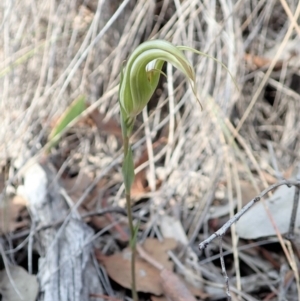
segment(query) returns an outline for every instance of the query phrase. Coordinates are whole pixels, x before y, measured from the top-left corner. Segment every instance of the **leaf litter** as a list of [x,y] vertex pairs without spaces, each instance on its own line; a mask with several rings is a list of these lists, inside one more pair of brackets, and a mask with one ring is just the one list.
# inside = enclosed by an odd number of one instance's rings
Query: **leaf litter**
[[[100,262],[102,262],[106,269],[109,276],[115,281],[124,287],[131,289],[131,272],[130,268],[131,252],[129,248],[125,248],[121,253],[116,253],[110,256],[98,255],[97,257]],[[136,265],[137,284],[136,286],[138,291],[151,293],[157,295],[161,295],[163,292],[163,288],[161,284],[160,271],[155,267],[141,258],[137,256]],[[156,239],[147,238],[142,246],[147,253],[155,260],[164,267],[169,269],[173,269],[173,263],[168,259],[167,251],[176,247],[176,241],[170,239],[160,242]]]
[[[147,242],[148,237],[167,238],[166,229],[162,225],[163,219],[169,219],[170,235],[184,245],[168,254],[173,264],[173,271],[178,275],[188,270],[201,283],[209,301],[224,297],[224,280],[219,263],[219,245],[213,242],[202,254],[197,250],[197,243],[205,239],[227,221],[231,212],[245,204],[268,184],[272,184],[283,176],[289,178],[288,172],[299,160],[299,72],[299,25],[279,55],[271,73],[266,73],[283,42],[292,20],[288,10],[295,13],[298,2],[293,0],[285,1],[234,2],[230,0],[204,3],[190,0],[153,2],[144,0],[117,2],[103,5],[97,0],[81,2],[63,1],[59,4],[49,1],[44,5],[27,0],[17,5],[1,6],[0,12],[2,17],[0,50],[1,118],[3,126],[0,135],[0,160],[2,168],[9,171],[6,180],[17,191],[22,184],[22,170],[35,158],[53,163],[58,177],[70,198],[69,205],[78,206],[79,216],[94,214],[83,219],[98,235],[93,241],[105,256],[122,253],[127,242],[128,228],[125,217],[118,211],[96,215],[103,209],[111,209],[120,204],[122,179],[120,175],[121,147],[117,97],[117,86],[120,67],[135,47],[143,41],[153,37],[167,39],[175,44],[192,46],[218,58],[228,67],[240,86],[239,92],[223,69],[210,60],[187,54],[195,66],[200,97],[205,109],[201,112],[177,71],[167,72],[167,81],[163,79],[149,106],[147,126],[155,158],[148,155],[142,117],[138,118],[134,139],[134,157],[137,169],[143,166],[137,176],[133,192],[136,197],[133,207],[135,219],[141,222],[138,239]],[[244,230],[239,227],[226,235],[224,245],[226,266],[232,293],[246,300],[284,300],[297,300],[296,281],[289,267],[285,272],[287,260],[271,227],[265,227],[266,216],[258,208],[239,220]],[[36,233],[61,227],[61,223],[44,226],[46,230],[34,229],[28,218],[26,208],[6,196],[0,200],[1,211],[5,207],[12,213],[2,212],[7,219],[1,240],[12,261],[17,261],[34,246],[38,245]],[[88,104],[79,122],[67,127],[61,138],[48,155],[40,156],[45,150],[46,142],[53,128],[51,122],[59,119],[79,95],[85,95]],[[271,211],[275,220],[286,224],[289,219],[287,210]],[[289,189],[280,195],[282,209],[290,200]],[[115,293],[104,276],[101,283],[109,296]],[[222,168],[215,188],[211,183],[218,167]],[[157,180],[156,190],[151,191],[149,183],[151,178]],[[238,136],[229,129],[228,122],[239,129]],[[110,18],[119,8],[121,12],[113,22]],[[265,78],[265,84],[257,98],[256,94]],[[195,229],[199,229],[193,241],[189,241]],[[278,202],[270,195],[266,203]],[[155,166],[154,174],[149,174],[151,164]],[[184,252],[187,243],[193,252]],[[300,248],[293,246],[295,257]],[[23,251],[11,253],[15,247]],[[236,245],[231,241],[240,236]]]
[[[136,273],[137,279],[136,288],[138,292],[150,293],[158,296],[163,294],[175,301],[184,300],[195,300],[192,293],[198,296],[208,296],[200,290],[187,284],[183,279],[178,277],[172,272],[174,265],[169,259],[167,252],[175,248],[177,244],[176,240],[172,239],[165,239],[162,243],[156,239],[147,238],[142,246],[138,246],[137,250],[139,255],[136,259]],[[128,248],[124,248],[121,253],[116,253],[110,256],[106,256],[97,251],[96,252],[97,260],[104,265],[109,276],[116,282],[127,289],[131,289],[131,267],[130,263],[131,257],[131,250]]]

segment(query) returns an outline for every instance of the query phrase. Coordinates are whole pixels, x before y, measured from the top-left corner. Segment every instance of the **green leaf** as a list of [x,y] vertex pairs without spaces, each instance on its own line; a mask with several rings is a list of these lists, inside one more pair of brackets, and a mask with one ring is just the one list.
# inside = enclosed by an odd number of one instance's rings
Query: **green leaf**
[[75,99],[72,103],[66,110],[59,119],[56,125],[51,132],[48,138],[49,145],[48,150],[49,150],[58,143],[59,139],[64,131],[71,122],[83,112],[86,108],[85,100],[85,96],[79,96],[79,97]]
[[130,192],[134,179],[135,176],[134,171],[134,165],[131,147],[129,145],[127,152],[126,156],[125,156],[122,168],[122,170],[124,181],[125,189],[126,193]]

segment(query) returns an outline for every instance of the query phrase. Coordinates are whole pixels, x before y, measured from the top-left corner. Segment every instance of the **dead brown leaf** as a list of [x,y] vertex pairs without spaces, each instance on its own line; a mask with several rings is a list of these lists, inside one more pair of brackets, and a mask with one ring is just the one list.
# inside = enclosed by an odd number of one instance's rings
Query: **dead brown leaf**
[[[173,262],[169,261],[167,252],[174,249],[177,245],[177,241],[171,238],[168,238],[161,242],[156,239],[148,238],[143,245],[143,248],[147,253],[152,258],[165,268],[161,270],[168,270],[168,273],[174,273],[170,272],[173,270]],[[181,277],[175,275],[178,279],[175,281],[181,282],[181,286],[186,288],[195,296],[199,297],[203,299],[207,298],[209,295],[204,292],[200,289],[193,286],[189,284]],[[163,275],[164,277],[167,273],[166,271]],[[161,298],[164,300],[164,297]],[[139,252],[139,247],[138,250]]]
[[173,268],[173,262],[169,260],[169,255],[168,257],[167,251],[175,249],[177,245],[177,241],[171,238],[167,238],[163,241],[161,242],[156,239],[152,238],[148,238],[144,243],[143,245],[143,249],[153,258],[158,262],[165,268],[172,270]]
[[172,272],[166,269],[163,269],[160,274],[161,281],[164,293],[167,298],[168,299],[172,301],[196,301],[195,297],[192,294],[181,279],[176,275]]
[[26,200],[20,196],[15,196],[11,199],[8,199],[3,202],[0,207],[0,235],[5,234],[7,233],[16,231],[18,229],[29,226],[29,219],[24,219],[21,217],[22,213],[22,211],[26,210]]
[[[98,260],[102,262],[105,267],[108,274],[113,280],[122,286],[128,289],[131,289],[131,250],[127,248],[120,253],[117,253],[111,256],[107,256],[101,255],[100,257],[96,254]],[[159,274],[159,271],[148,263],[137,256],[136,261],[136,287],[137,291],[142,292],[151,293],[157,295],[161,295],[163,291]]]
[[[155,295],[161,295],[164,293],[168,300],[177,301],[185,300],[190,301],[196,300],[192,294],[202,297],[200,298],[206,298],[207,294],[196,288],[188,288],[184,280],[179,277],[172,272],[173,264],[168,257],[167,251],[174,249],[178,243],[173,239],[166,239],[165,241],[161,242],[153,238],[148,238],[143,245],[143,251],[141,255],[137,254],[136,259],[136,289],[140,292],[151,293]],[[98,260],[103,263],[109,276],[116,282],[126,288],[131,289],[131,250],[127,248],[120,253],[117,253],[111,256],[105,256],[96,250],[96,256]],[[146,260],[142,259],[142,255]]]
[[[115,281],[124,287],[130,289],[131,287],[131,250],[127,248],[120,253],[117,253],[111,256],[105,256],[96,252],[97,259],[102,262],[106,269],[109,276]],[[161,286],[160,271],[138,255],[136,257],[136,275],[137,281],[136,286],[138,291],[151,293],[157,295],[161,295],[163,291]],[[156,239],[148,238],[143,245],[148,257],[152,257],[150,261],[156,261],[164,267],[173,268],[173,263],[168,258],[167,251],[176,248],[176,241],[172,239],[166,239],[165,241],[161,242]]]

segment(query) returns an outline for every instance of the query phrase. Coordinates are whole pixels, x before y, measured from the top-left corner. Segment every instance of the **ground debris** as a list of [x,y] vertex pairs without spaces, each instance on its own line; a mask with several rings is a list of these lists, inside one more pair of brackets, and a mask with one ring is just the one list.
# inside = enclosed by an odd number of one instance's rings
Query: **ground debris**
[[33,224],[37,226],[54,224],[58,221],[65,218],[65,222],[59,227],[48,228],[36,234],[37,242],[33,247],[40,254],[38,272],[38,278],[40,285],[40,293],[39,301],[80,301],[89,300],[89,293],[102,293],[101,287],[94,267],[91,260],[91,252],[92,246],[90,241],[93,231],[74,214],[71,213],[67,219],[68,209],[59,192],[60,188],[51,167],[36,163],[27,169],[24,175],[24,186],[28,201],[28,207],[32,216]]

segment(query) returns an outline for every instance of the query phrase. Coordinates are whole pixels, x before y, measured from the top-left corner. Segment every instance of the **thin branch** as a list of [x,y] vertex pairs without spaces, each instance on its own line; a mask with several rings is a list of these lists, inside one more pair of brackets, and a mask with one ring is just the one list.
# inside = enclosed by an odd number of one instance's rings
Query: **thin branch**
[[271,191],[280,186],[284,185],[291,186],[295,186],[299,189],[300,185],[300,181],[294,181],[284,180],[270,186],[261,192],[258,196],[254,198],[237,213],[229,220],[217,231],[208,238],[199,244],[199,248],[202,249],[206,248],[208,244],[209,244],[217,237],[222,237],[231,226],[231,225],[239,220],[249,209],[253,207],[255,203],[259,202],[263,197]]
[[290,222],[288,235],[287,236],[289,240],[293,239],[295,234],[294,232],[295,228],[295,223],[297,215],[298,207],[299,198],[300,192],[300,187],[296,185],[295,190],[293,204],[293,205]]
[[227,274],[225,265],[223,252],[222,243],[222,237],[219,238],[219,243],[220,259],[222,271],[225,281],[226,289],[227,301],[231,301],[232,300],[231,298],[229,284],[229,278]]

